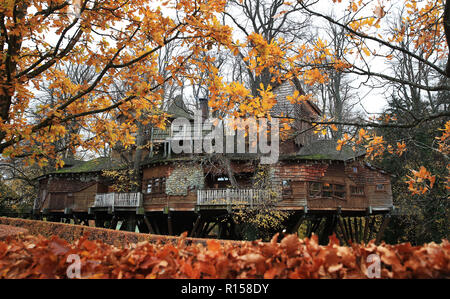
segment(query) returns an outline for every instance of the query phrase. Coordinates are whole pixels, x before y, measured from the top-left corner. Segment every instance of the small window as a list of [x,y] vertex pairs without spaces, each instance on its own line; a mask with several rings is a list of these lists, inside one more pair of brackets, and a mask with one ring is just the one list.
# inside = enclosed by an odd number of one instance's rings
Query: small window
[[333,190],[332,189],[332,185],[328,183],[324,183],[323,185],[322,194],[323,197],[332,197]]
[[364,195],[364,187],[362,186],[351,186],[351,194],[354,195],[358,196],[360,195]]
[[146,193],[148,194],[152,193],[152,186],[153,188],[152,180],[148,180],[147,184]]
[[160,189],[159,178],[155,178],[154,181],[153,192],[156,193],[160,192]]
[[219,182],[224,182],[229,181],[229,178],[227,177],[220,177],[216,180]]
[[164,193],[165,192],[166,184],[166,178],[152,178],[154,179],[149,179],[147,182],[146,188],[143,190],[147,193],[146,194]]
[[342,199],[345,198],[345,186],[343,185],[333,185],[334,187],[334,196]]
[[357,167],[353,167],[353,173],[358,173],[358,168]]
[[166,189],[166,178],[161,178],[160,184],[161,192],[161,193],[165,193]]
[[315,182],[311,182],[309,186],[309,193],[310,197],[321,197],[321,190],[322,184],[320,183]]
[[379,191],[384,191],[385,189],[385,185],[383,184],[377,184],[376,186],[376,190]]
[[282,195],[284,196],[288,196],[292,195],[292,190],[291,181],[289,180],[283,180],[282,183]]

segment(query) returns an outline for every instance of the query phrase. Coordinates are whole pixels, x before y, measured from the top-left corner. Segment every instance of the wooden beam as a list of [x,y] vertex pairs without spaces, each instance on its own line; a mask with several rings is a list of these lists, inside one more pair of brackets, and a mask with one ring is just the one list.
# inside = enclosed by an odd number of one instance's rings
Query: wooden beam
[[192,230],[190,234],[190,237],[194,237],[199,226],[201,221],[201,215],[198,215],[198,216],[195,222]]
[[172,217],[170,211],[169,211],[167,216],[167,220],[168,230],[169,235],[173,235],[173,228]]
[[154,232],[153,228],[146,215],[144,215],[143,220],[148,229],[150,234],[155,234],[155,230]]
[[388,215],[384,215],[382,224],[381,225],[380,230],[378,232],[376,239],[376,244],[379,245],[384,234],[384,232],[386,228],[390,221],[390,214],[386,214]]
[[370,241],[372,234],[374,230],[376,221],[376,217],[374,216],[373,215],[371,225],[369,233],[367,242]]
[[218,223],[219,222],[214,222],[212,223],[213,225],[209,227],[211,228],[208,228],[207,232],[206,230],[206,235],[208,235],[214,228]]
[[299,218],[298,220],[292,228],[290,232],[290,233],[294,233],[298,235],[298,232],[299,228],[305,219],[305,215],[303,213]]
[[109,228],[112,229],[114,229],[115,230],[117,226],[118,220],[117,216],[115,215],[114,215],[111,220]]
[[348,233],[350,237],[350,240],[353,244],[355,240],[353,232],[351,226],[351,219],[349,218],[347,219],[345,219],[346,224],[348,229]]
[[364,230],[362,242],[366,244],[368,242],[367,238],[369,230],[370,222],[370,217],[368,216],[367,215],[364,219]]
[[338,225],[342,234],[346,244],[349,245],[350,243],[348,238],[347,233],[341,220],[341,217],[338,217]]
[[126,226],[126,230],[131,232],[135,232],[136,228],[136,215],[134,214],[132,214],[127,217]]

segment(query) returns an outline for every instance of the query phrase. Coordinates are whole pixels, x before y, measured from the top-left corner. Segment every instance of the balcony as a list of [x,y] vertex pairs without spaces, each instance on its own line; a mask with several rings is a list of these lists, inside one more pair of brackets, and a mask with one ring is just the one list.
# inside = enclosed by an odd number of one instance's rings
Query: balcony
[[231,205],[238,206],[240,205],[245,206],[251,206],[261,205],[270,201],[272,197],[268,190],[252,189],[204,189],[197,191],[197,205],[202,206],[216,206],[220,205],[233,206]]
[[115,208],[120,208],[131,207],[131,208],[138,207],[142,207],[143,197],[142,193],[107,193],[105,194],[96,194],[93,208],[103,208],[107,207]]

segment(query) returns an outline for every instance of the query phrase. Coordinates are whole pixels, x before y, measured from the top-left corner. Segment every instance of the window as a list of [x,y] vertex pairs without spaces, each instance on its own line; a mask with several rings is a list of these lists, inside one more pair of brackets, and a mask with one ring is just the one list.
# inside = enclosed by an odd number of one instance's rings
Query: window
[[384,191],[385,189],[385,185],[383,184],[377,184],[376,187],[376,191]]
[[292,194],[292,190],[291,181],[289,180],[283,180],[282,183],[282,195],[285,196],[291,196]]
[[364,195],[364,187],[362,186],[352,186],[350,187],[351,191],[351,195]]
[[333,194],[334,196],[342,199],[345,198],[345,186],[343,185],[333,185]]
[[310,182],[309,187],[309,197],[312,198],[330,198],[345,199],[346,194],[346,190],[345,185],[338,184],[322,183],[314,182]]
[[332,197],[332,185],[328,183],[324,183],[322,189],[322,197]]
[[161,178],[160,183],[161,193],[165,193],[166,189],[166,178]]
[[146,193],[148,194],[152,193],[152,180],[149,180],[147,183]]
[[159,178],[155,178],[153,183],[154,185],[154,189],[153,187],[154,193],[159,193],[160,191]]
[[309,193],[310,197],[314,198],[315,197],[321,197],[321,185],[323,184],[315,182],[311,182],[309,186]]
[[166,179],[164,178],[152,178],[147,181],[147,184],[145,190],[146,194],[150,194],[163,193],[165,192],[166,183]]
[[353,173],[358,173],[358,168],[357,167],[353,167]]
[[217,178],[217,181],[220,182],[225,182],[229,181],[229,178],[227,177],[221,177]]

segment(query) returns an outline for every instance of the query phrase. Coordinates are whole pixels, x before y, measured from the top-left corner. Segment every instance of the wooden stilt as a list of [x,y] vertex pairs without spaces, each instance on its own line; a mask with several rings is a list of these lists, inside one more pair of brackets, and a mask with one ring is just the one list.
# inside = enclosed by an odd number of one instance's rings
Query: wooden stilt
[[194,237],[198,228],[200,225],[201,219],[201,215],[198,215],[198,216],[193,226],[193,228],[190,234],[190,237]]
[[109,228],[115,230],[116,230],[117,225],[118,221],[118,219],[116,215],[114,215],[111,220]]
[[328,244],[328,237],[332,234],[334,223],[334,215],[330,215],[326,217],[324,227],[319,237],[319,243],[323,245],[324,245]]
[[363,228],[362,217],[358,217],[358,237],[359,243],[364,243],[363,238]]
[[152,226],[146,215],[144,215],[143,220],[150,234],[155,234],[155,231],[154,231]]
[[161,231],[157,221],[155,219],[151,218],[152,223],[155,230],[156,234],[161,235]]
[[356,243],[360,243],[359,230],[360,232],[358,224],[358,217],[354,217],[353,220],[355,235],[355,241]]
[[380,230],[378,232],[376,239],[376,244],[379,245],[383,237],[384,233],[385,230],[390,220],[390,215],[388,214],[383,217],[383,221],[381,225]]
[[298,221],[296,223],[292,228],[290,232],[290,233],[294,233],[298,235],[298,232],[299,228],[305,219],[305,215],[304,214],[300,216]]
[[353,232],[351,226],[351,220],[352,219],[349,218],[345,219],[345,221],[349,237],[349,239],[353,244],[354,240],[354,237]]
[[212,224],[208,229],[206,232],[206,235],[210,235],[208,234],[215,228],[218,223],[216,222],[214,223],[212,223]]
[[167,220],[168,230],[169,235],[173,235],[173,229],[172,216],[170,212],[169,212],[167,216]]
[[364,230],[362,242],[365,244],[368,242],[367,238],[369,230],[370,222],[370,217],[368,216],[367,215],[364,219]]
[[103,228],[104,224],[104,219],[98,215],[96,215],[95,220],[95,227]]
[[341,218],[342,217],[338,217],[338,223],[339,227],[344,239],[346,244],[349,245],[350,243],[349,244],[349,239],[343,224]]
[[203,226],[202,227],[200,234],[201,237],[206,237],[208,229],[210,225],[210,223],[208,220],[207,222],[205,221]]
[[129,216],[126,221],[126,230],[131,232],[135,232],[136,228],[136,216],[137,215],[133,214]]
[[374,216],[373,215],[372,220],[369,233],[367,242],[370,241],[374,230],[376,221],[376,217]]

